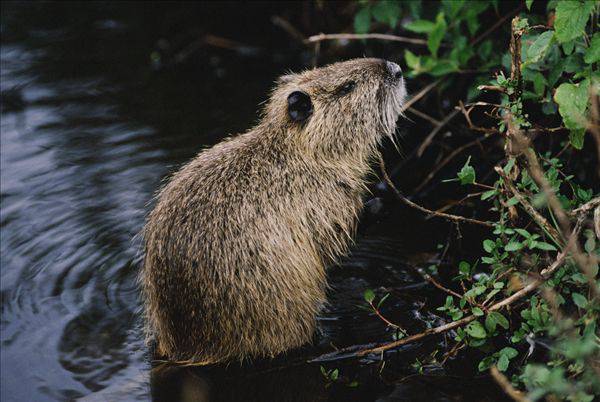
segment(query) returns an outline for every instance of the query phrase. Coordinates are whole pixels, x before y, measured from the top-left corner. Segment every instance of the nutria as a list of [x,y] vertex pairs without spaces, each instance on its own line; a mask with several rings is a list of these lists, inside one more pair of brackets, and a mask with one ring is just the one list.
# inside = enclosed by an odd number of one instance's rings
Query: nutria
[[285,75],[279,79],[256,127],[243,134],[232,137],[200,153],[174,175],[158,195],[155,208],[149,215],[144,231],[145,258],[141,275],[148,332],[156,342],[158,354],[169,359],[190,361],[205,364],[256,357],[270,357],[309,342],[315,329],[317,315],[325,301],[326,267],[347,251],[353,236],[372,160],[383,137],[393,135],[405,93],[401,69],[397,64],[378,59],[365,58],[342,62],[296,74]]

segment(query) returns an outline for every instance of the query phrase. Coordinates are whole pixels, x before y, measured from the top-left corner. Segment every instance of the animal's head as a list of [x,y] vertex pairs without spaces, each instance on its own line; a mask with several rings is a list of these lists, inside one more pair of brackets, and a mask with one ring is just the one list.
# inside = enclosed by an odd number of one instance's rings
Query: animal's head
[[320,153],[333,153],[337,155],[351,154],[366,147],[372,148],[385,136],[392,136],[406,95],[406,91],[401,69],[396,63],[380,59],[364,58],[341,62],[295,74],[284,75],[280,78],[265,111],[267,119],[285,127],[287,132],[310,149]]

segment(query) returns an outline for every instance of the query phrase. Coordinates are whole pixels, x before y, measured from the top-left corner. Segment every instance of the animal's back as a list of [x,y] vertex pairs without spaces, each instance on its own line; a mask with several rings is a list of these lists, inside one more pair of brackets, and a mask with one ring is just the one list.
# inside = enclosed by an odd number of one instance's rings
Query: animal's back
[[348,207],[359,210],[361,189],[354,187],[354,182],[343,177],[330,177],[326,168],[307,158],[287,152],[250,132],[205,151],[178,172],[160,194],[157,205],[149,218],[146,229],[145,292],[149,300],[147,315],[161,353],[176,358],[210,363],[242,355],[272,355],[308,342],[315,326],[315,314],[325,300],[325,264],[344,251],[353,229],[354,215],[347,215]]

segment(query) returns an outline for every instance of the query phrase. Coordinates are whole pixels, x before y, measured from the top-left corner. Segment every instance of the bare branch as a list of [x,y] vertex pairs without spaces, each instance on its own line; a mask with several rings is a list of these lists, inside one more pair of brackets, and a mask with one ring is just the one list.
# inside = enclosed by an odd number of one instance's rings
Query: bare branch
[[[369,354],[374,354],[381,353],[387,350],[393,349],[403,345],[415,342],[431,335],[440,334],[465,325],[477,319],[475,315],[470,315],[459,320],[444,325],[429,329],[418,334],[376,347],[356,352],[356,356],[363,356]],[[508,306],[530,294],[540,286],[561,266],[565,259],[566,253],[564,250],[557,256],[555,261],[547,268],[541,272],[541,278],[534,280],[524,287],[510,296],[489,307],[488,311],[496,311]]]
[[402,111],[405,111],[427,94],[441,82],[439,79],[429,84],[425,87],[422,89],[410,99],[402,106]]
[[523,194],[521,194],[507,174],[500,167],[496,166],[494,169],[502,178],[505,186],[519,202],[523,208],[544,231],[557,242],[560,242],[561,237],[558,231],[535,209],[527,200]]
[[454,158],[465,150],[475,145],[480,144],[484,140],[488,138],[492,134],[487,132],[487,134],[461,146],[455,149],[447,156],[440,162],[435,165],[435,166],[423,181],[415,188],[414,193],[418,193],[422,189],[425,187],[425,186],[435,175],[438,172],[445,166]]
[[591,211],[596,207],[600,205],[600,197],[596,197],[591,200],[577,208],[572,211],[571,210],[571,214],[577,216],[577,215],[586,214]]
[[439,212],[436,212],[423,207],[411,201],[404,196],[395,186],[387,173],[383,159],[380,154],[380,167],[384,180],[387,184],[394,192],[400,201],[413,208],[417,209],[430,215],[457,222],[462,222],[475,224],[488,227],[495,227],[492,223],[464,217],[462,216],[453,215]]
[[320,34],[311,36],[303,42],[306,44],[311,44],[317,42],[333,40],[359,40],[374,39],[388,41],[392,41],[415,44],[418,45],[427,45],[427,41],[423,39],[403,37],[401,36],[375,33],[365,34],[354,34],[342,33],[328,34],[320,33]]
[[496,366],[491,366],[490,372],[492,376],[496,382],[502,389],[505,393],[515,401],[520,402],[530,402],[530,400],[521,392],[514,388],[508,379],[498,370]]
[[458,110],[454,110],[448,114],[427,136],[419,147],[417,151],[417,156],[421,157],[425,150],[430,144],[433,139],[438,132],[458,114]]

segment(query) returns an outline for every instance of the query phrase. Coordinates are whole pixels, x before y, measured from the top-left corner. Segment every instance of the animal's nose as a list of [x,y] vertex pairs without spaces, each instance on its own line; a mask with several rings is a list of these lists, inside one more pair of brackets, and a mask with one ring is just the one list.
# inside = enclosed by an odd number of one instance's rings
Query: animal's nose
[[388,61],[387,60],[386,65],[387,69],[391,76],[396,79],[400,79],[402,76],[402,71],[399,65],[395,63]]

